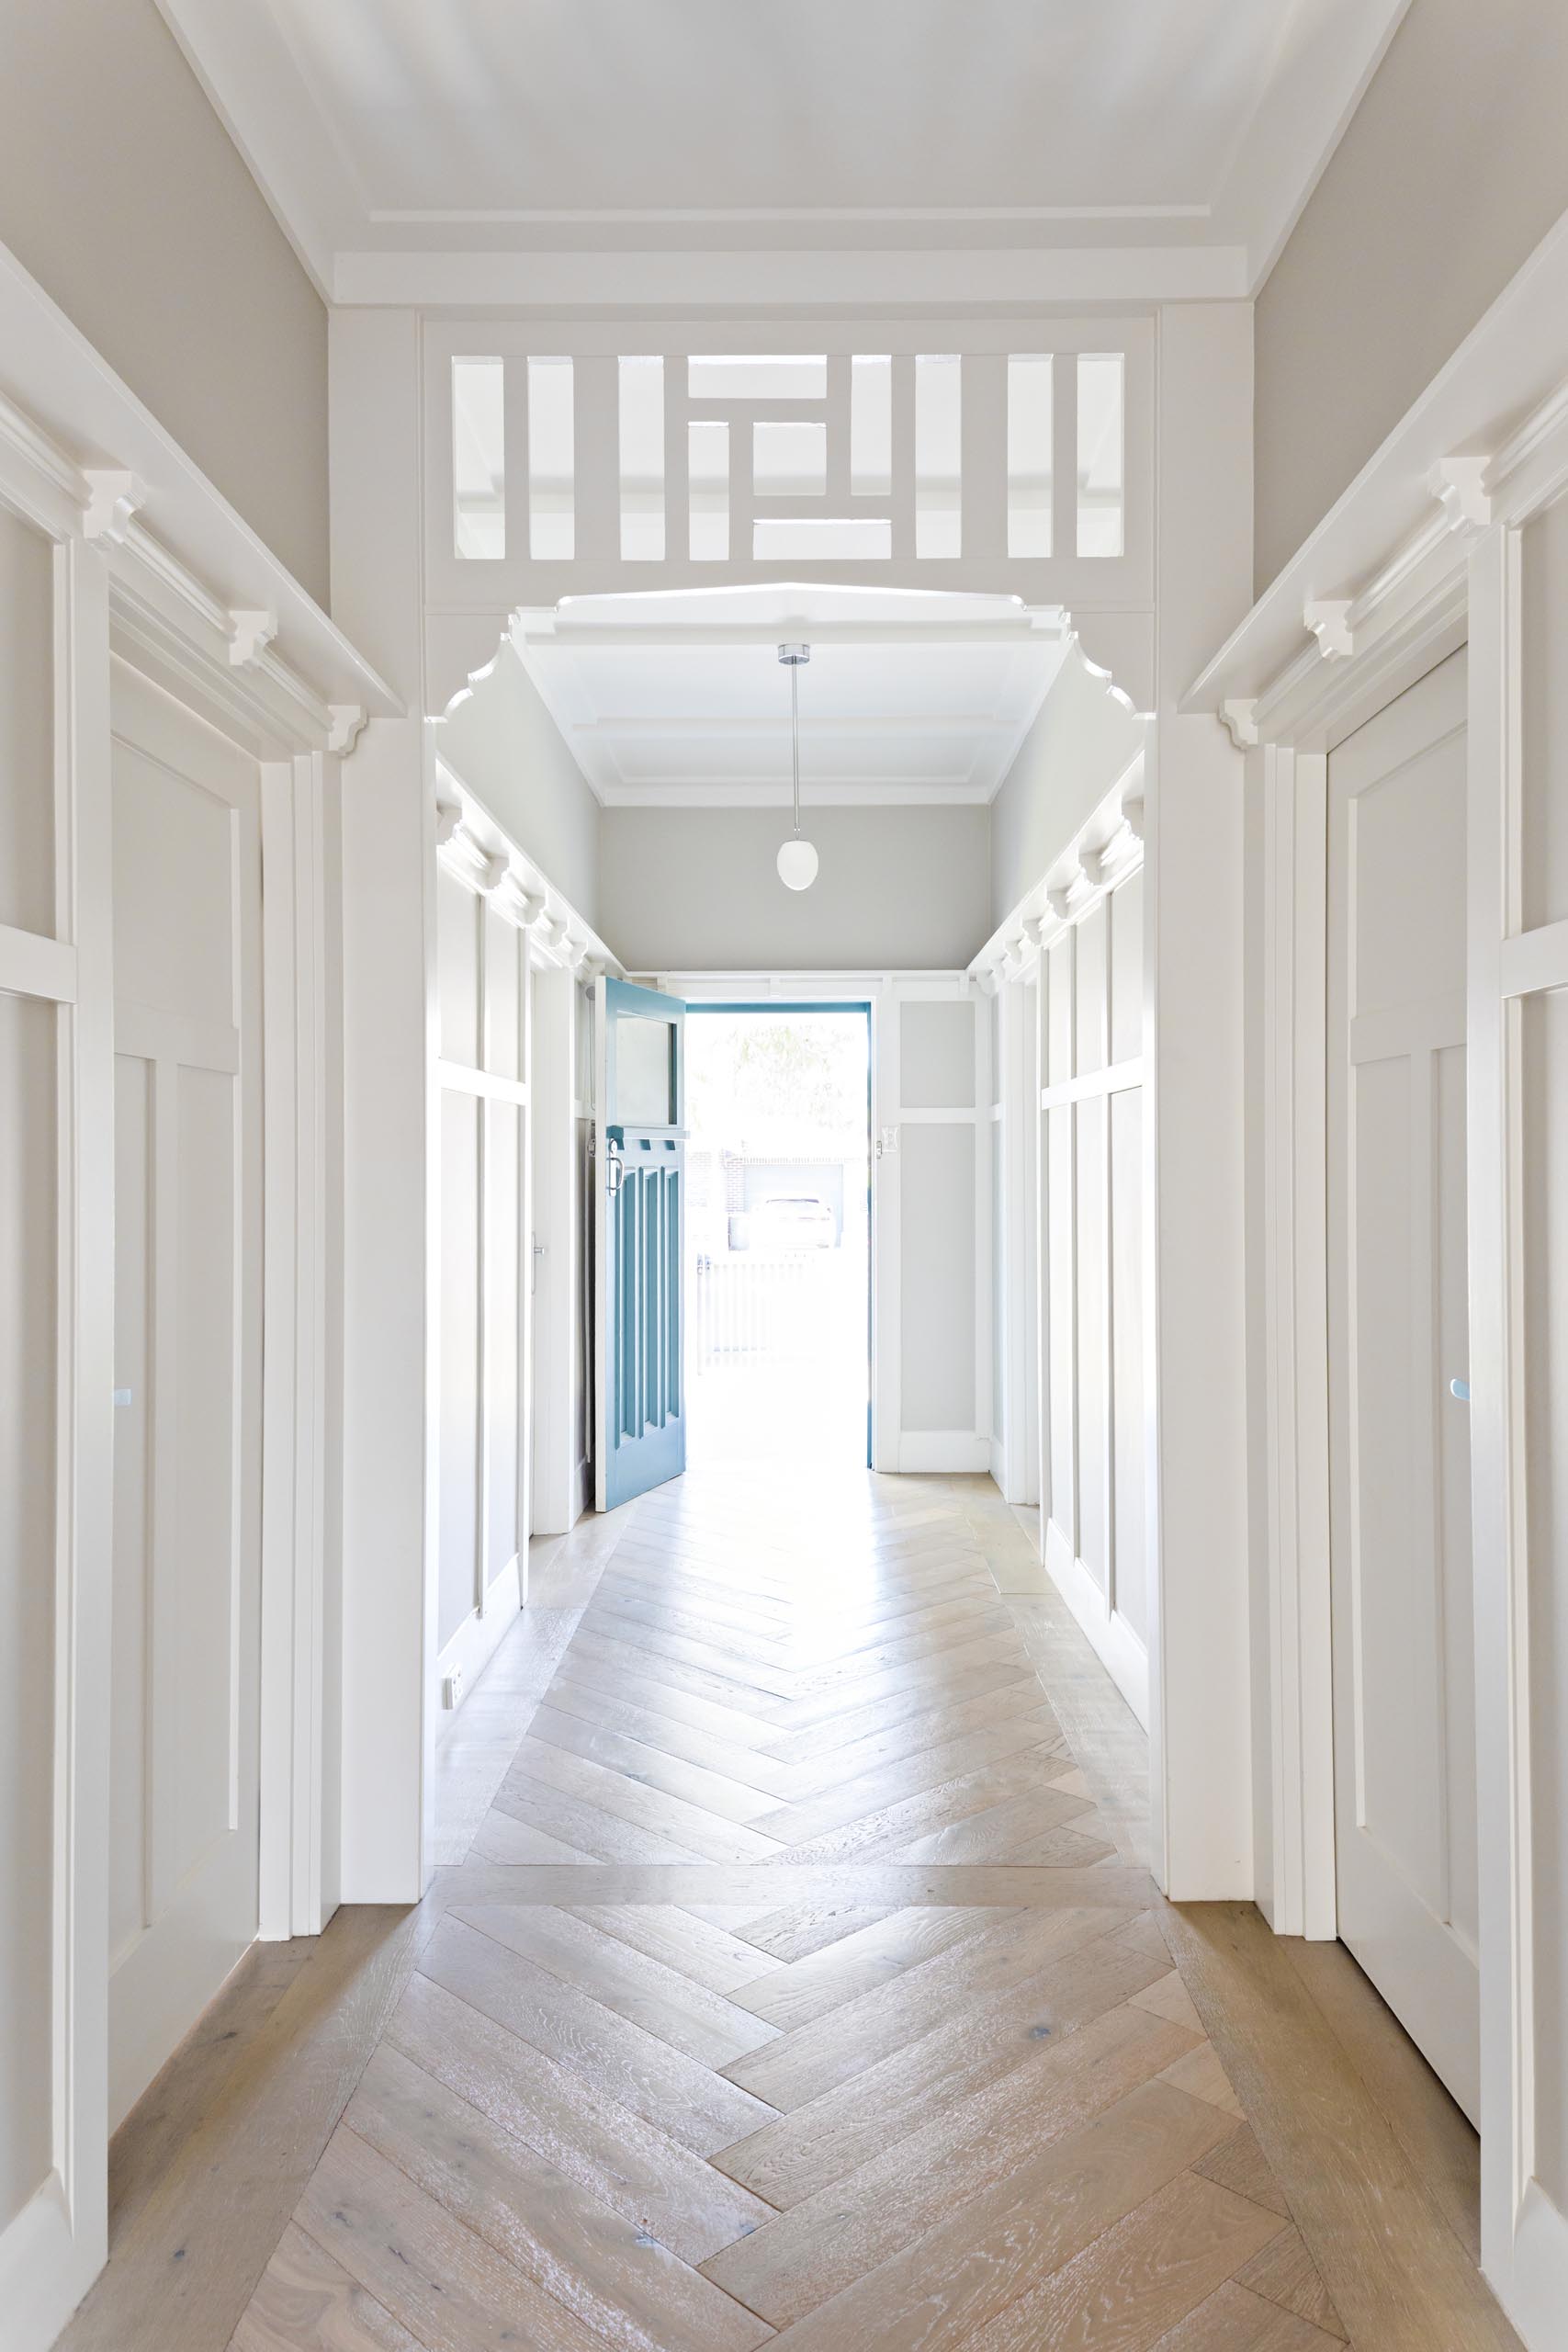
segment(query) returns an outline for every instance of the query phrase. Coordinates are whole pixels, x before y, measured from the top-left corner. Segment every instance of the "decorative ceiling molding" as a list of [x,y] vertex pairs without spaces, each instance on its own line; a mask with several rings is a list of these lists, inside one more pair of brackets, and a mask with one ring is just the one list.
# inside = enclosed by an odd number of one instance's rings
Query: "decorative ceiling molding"
[[[808,805],[986,805],[1000,786],[1075,641],[1071,617],[1059,606],[1025,606],[1010,596],[910,590],[756,585],[647,597],[620,593],[513,614],[510,643],[593,792],[604,807],[774,807],[789,797],[789,697],[780,690],[776,649],[781,641],[810,642],[815,661],[801,696],[802,793]],[[475,676],[477,693],[494,663]]]
[[999,981],[1020,978],[1065,933],[1143,865],[1144,854],[1145,798],[1145,753],[1141,750],[1071,841],[1053,861],[1044,876],[1018,902],[968,967],[969,974],[987,993]]
[[1303,625],[1316,639],[1319,653],[1326,660],[1353,656],[1355,650],[1354,633],[1348,619],[1352,608],[1352,599],[1310,601],[1303,605]]
[[369,716],[365,706],[359,703],[331,703],[327,706],[330,720],[328,749],[342,757],[351,756]]
[[90,541],[107,540],[123,545],[133,515],[147,503],[146,486],[135,473],[120,469],[85,469],[83,475],[90,492],[84,515],[84,536]]
[[229,659],[232,667],[245,668],[256,665],[277,634],[277,615],[272,610],[236,609],[230,612]]
[[[799,36],[782,70],[768,30],[685,48],[666,37],[652,58],[628,40],[626,70],[665,136],[653,142],[592,58],[591,11],[540,26],[529,63],[547,92],[544,117],[505,51],[489,49],[497,20],[454,0],[439,20],[469,69],[460,76],[433,73],[419,12],[366,52],[363,25],[333,0],[157,0],[173,33],[324,298],[342,303],[770,307],[781,304],[1021,303],[1247,298],[1261,283],[1382,55],[1408,0],[1261,0],[1229,18],[1216,0],[1191,24],[1188,53],[1204,65],[1186,112],[1159,103],[1183,67],[1156,16],[1129,34],[1114,75],[1089,56],[1072,75],[1051,75],[1052,24],[1039,13],[978,23],[968,38],[1008,49],[992,68],[1000,87],[1039,85],[1032,108],[965,108],[950,63],[966,21],[927,10],[879,53],[874,100],[860,41],[834,62],[818,25]],[[944,152],[908,156],[878,142],[876,123],[920,119],[951,89]],[[548,101],[551,77],[576,95],[576,147],[559,163]],[[820,143],[835,106],[866,110],[866,134]],[[743,85],[750,141],[735,137]],[[976,185],[1007,200],[973,204]]]
[[[25,494],[98,548],[110,571],[111,616],[123,650],[264,758],[327,748],[331,702],[359,705],[373,717],[400,715],[402,705],[369,663],[10,254],[0,246],[0,346],[6,353],[6,397],[0,397],[0,469],[12,467],[32,485]],[[274,622],[271,640],[244,669],[230,665],[231,611],[264,614]],[[95,451],[106,462],[83,468],[68,452]]]
[[1395,678],[1406,644],[1435,643],[1464,607],[1464,574],[1476,536],[1526,510],[1560,466],[1568,478],[1568,221],[1557,224],[1181,699],[1182,711],[1213,713],[1243,750],[1281,740],[1304,744],[1314,728],[1325,737],[1359,702],[1369,680]]
[[600,969],[621,975],[624,967],[534,862],[525,854],[446,760],[436,763],[435,835],[437,863],[445,873],[480,898],[525,937],[531,959],[538,965],[575,970],[588,958]]

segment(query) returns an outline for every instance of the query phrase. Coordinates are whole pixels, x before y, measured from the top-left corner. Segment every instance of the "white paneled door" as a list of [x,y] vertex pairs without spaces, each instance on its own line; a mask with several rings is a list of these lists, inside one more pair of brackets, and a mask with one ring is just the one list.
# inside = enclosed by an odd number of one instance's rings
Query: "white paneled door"
[[1457,652],[1346,741],[1329,758],[1328,1154],[1332,1558],[1337,1894],[1340,1935],[1468,2114],[1479,2116],[1479,2029],[1474,1678],[1471,1552],[1466,1131],[1466,656]]
[[262,1275],[259,782],[255,763],[189,712],[117,663],[114,682],[112,780],[116,1053],[116,1390],[114,1487],[110,2061],[110,2127],[136,2099],[256,1933],[258,1892],[258,1702]]

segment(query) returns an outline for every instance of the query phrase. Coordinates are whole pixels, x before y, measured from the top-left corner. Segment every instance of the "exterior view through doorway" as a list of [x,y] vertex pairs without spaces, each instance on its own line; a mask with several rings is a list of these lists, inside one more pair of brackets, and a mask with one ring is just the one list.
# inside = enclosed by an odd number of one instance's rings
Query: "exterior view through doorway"
[[871,1266],[870,1170],[871,1059],[868,1003],[714,1004],[692,1001],[686,1028],[689,1212],[687,1220],[689,1460],[694,1464],[788,1457],[806,1468],[867,1465],[870,1456]]

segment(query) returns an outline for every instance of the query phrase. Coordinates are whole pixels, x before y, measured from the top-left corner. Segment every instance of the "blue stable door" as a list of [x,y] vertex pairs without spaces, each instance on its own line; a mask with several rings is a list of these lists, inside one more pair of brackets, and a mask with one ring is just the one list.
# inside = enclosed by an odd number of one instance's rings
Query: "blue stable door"
[[599,1510],[610,1510],[681,1474],[685,1464],[682,1278],[685,1174],[683,1003],[662,993],[606,977],[596,982],[598,1061],[595,1124],[596,1500]]

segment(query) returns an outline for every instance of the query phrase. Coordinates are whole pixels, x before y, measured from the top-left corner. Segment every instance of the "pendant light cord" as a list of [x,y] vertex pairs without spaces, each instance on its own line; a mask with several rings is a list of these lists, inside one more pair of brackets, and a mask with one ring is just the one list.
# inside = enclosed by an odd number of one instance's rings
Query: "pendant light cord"
[[792,760],[794,832],[797,839],[800,833],[800,796],[798,724],[798,665],[792,663],[790,669],[792,705]]

